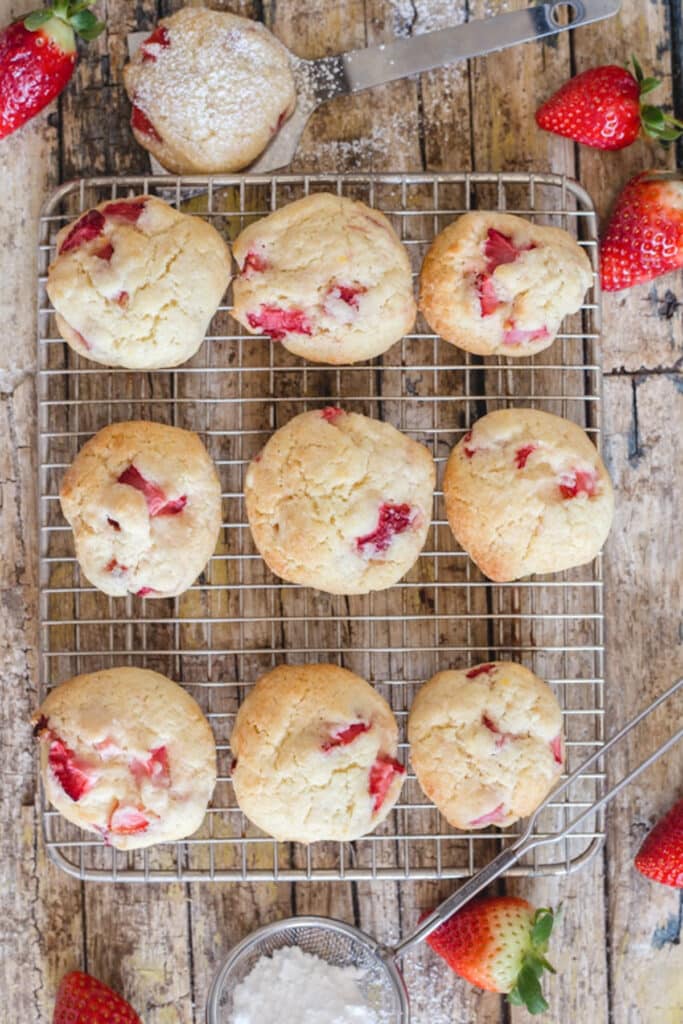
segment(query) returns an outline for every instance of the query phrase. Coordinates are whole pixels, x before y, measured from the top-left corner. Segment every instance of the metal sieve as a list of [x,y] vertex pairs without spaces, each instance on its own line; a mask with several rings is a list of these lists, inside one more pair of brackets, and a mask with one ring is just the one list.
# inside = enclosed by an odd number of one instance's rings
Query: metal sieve
[[219,969],[210,989],[206,1014],[207,1024],[232,1024],[233,997],[235,988],[249,973],[261,957],[270,955],[277,949],[294,945],[336,966],[354,966],[359,972],[359,986],[368,1004],[376,1013],[378,1024],[409,1024],[410,1016],[408,994],[396,961],[412,947],[423,940],[443,922],[534,847],[560,841],[588,817],[604,806],[634,779],[683,738],[682,726],[671,737],[595,802],[581,811],[561,832],[537,835],[534,830],[538,816],[546,804],[566,790],[657,708],[677,693],[683,685],[683,677],[637,715],[550,793],[529,819],[525,829],[518,839],[451,895],[398,944],[392,947],[383,946],[357,928],[333,919],[313,916],[284,919],[258,929],[233,948]]

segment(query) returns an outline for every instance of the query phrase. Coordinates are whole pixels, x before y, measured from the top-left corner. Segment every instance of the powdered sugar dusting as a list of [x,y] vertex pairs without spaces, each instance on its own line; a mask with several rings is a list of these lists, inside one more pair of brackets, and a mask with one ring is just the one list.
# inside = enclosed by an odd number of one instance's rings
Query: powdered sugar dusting
[[366,1002],[360,987],[362,972],[356,968],[335,966],[318,957],[293,946],[278,949],[270,957],[262,957],[248,975],[235,989],[233,996],[233,1010],[225,1024],[278,1024],[295,1021],[299,1024],[379,1024],[379,1017]]

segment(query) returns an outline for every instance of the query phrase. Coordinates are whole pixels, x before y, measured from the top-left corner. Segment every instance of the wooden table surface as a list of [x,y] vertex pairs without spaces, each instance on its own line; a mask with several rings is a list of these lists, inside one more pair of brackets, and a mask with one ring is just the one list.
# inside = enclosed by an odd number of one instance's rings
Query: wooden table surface
[[[35,248],[38,211],[50,188],[60,181],[96,173],[144,171],[147,159],[131,138],[122,77],[128,31],[149,28],[178,4],[107,0],[107,32],[83,54],[73,82],[59,103],[0,145],[1,202],[0,471],[3,524],[0,540],[2,717],[0,855],[4,910],[0,934],[0,975],[7,1021],[28,1024],[50,1021],[57,980],[69,969],[85,968],[126,994],[147,1024],[201,1022],[209,979],[222,952],[257,925],[294,912],[331,914],[352,921],[361,913],[364,926],[381,937],[396,932],[402,906],[428,906],[449,890],[449,883],[340,883],[141,887],[79,884],[46,861],[36,803],[36,761],[28,720],[36,704],[35,337]],[[634,172],[650,166],[675,166],[676,152],[642,141],[620,154],[602,154],[537,131],[532,115],[538,102],[577,70],[638,54],[647,71],[664,80],[658,98],[683,113],[683,35],[680,0],[625,0],[619,17],[560,38],[463,64],[330,103],[312,119],[296,159],[295,170],[552,170],[580,178],[604,216],[617,190]],[[683,280],[680,273],[604,300],[605,454],[617,491],[616,521],[606,550],[607,732],[611,732],[683,672],[681,496],[683,492]],[[608,814],[608,843],[581,871],[566,878],[501,883],[500,887],[542,904],[562,902],[565,910],[551,951],[559,974],[547,984],[552,1008],[546,1019],[562,1024],[680,1024],[683,1019],[683,894],[644,882],[632,869],[632,855],[646,830],[680,792],[683,750],[672,752],[618,799]],[[503,0],[244,0],[227,0],[229,9],[264,20],[295,53],[313,57],[423,32],[514,7]],[[425,948],[405,962],[416,1024],[497,1024],[527,1020],[526,1013],[460,982]],[[613,777],[667,734],[673,724],[660,717],[609,769]],[[0,0],[3,24],[24,11],[24,2]]]

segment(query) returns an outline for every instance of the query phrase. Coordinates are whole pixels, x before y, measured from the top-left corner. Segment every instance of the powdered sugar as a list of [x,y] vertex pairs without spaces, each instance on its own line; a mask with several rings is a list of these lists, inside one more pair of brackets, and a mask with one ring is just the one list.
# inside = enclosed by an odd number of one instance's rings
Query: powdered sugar
[[335,966],[294,946],[278,949],[269,957],[262,957],[243,981],[236,987],[233,997],[233,1010],[225,1024],[278,1024],[295,1021],[299,1024],[379,1024],[378,1016],[365,1000],[360,987],[362,972],[356,968]]

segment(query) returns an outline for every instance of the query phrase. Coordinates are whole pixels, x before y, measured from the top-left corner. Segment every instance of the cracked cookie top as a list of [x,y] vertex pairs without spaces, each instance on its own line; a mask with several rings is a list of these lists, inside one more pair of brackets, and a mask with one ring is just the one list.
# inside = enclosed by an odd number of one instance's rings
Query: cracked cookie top
[[453,826],[466,830],[477,829],[493,824],[504,827],[532,813],[559,779],[564,761],[561,709],[550,687],[526,668],[512,662],[493,662],[466,669],[439,672],[420,689],[411,708],[408,729],[412,763],[420,786]]
[[232,777],[240,808],[253,823],[281,841],[353,840],[371,831],[388,815],[399,796],[406,769],[397,759],[398,728],[388,703],[363,679],[349,671],[330,664],[279,666],[259,679],[240,707],[230,741],[233,759]]
[[539,225],[513,215],[493,212],[478,211],[463,215],[439,234],[430,247],[421,270],[419,307],[433,330],[463,350],[483,355],[528,356],[547,348],[557,335],[564,317],[577,311],[592,280],[592,269],[587,255],[570,234],[562,229]]
[[186,837],[199,829],[216,782],[216,751],[212,730],[198,705],[186,691],[165,676],[141,668],[121,667],[74,677],[51,691],[32,720],[40,743],[41,769],[48,800],[70,821],[101,836],[109,844],[120,849],[135,849]]
[[146,421],[115,423],[101,430],[80,450],[64,478],[60,491],[61,509],[73,529],[77,558],[82,571],[90,582],[111,596],[169,597],[182,593],[195,581],[214,552],[222,520],[220,483],[211,459],[197,434],[177,428]]
[[457,540],[486,576],[499,583],[534,574],[553,573],[589,562],[599,553],[607,537],[613,517],[614,500],[611,482],[601,457],[586,433],[574,422],[534,409],[515,408],[495,411],[481,418],[451,451],[444,479],[444,494],[448,521]]
[[136,369],[151,369],[175,366],[188,360],[197,351],[230,280],[230,257],[228,248],[216,230],[201,218],[184,214],[151,195],[103,202],[63,228],[56,237],[57,255],[48,271],[47,292],[57,312],[56,320],[61,335],[77,353],[103,365]]
[[235,318],[253,334],[264,334],[296,354],[316,363],[345,364],[367,360],[381,354],[412,329],[416,315],[409,257],[388,219],[381,213],[356,200],[320,192],[291,203],[247,227],[237,239],[232,250],[240,269],[233,286]]
[[413,566],[425,542],[430,525],[435,477],[435,462],[427,449],[384,422],[332,407],[300,414],[275,433],[247,470],[245,489],[247,516],[256,546],[271,570],[283,579],[334,594],[362,594],[392,586]]

